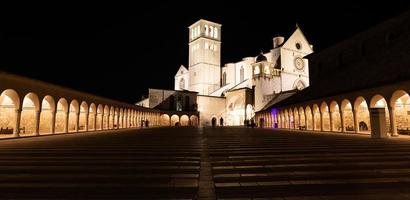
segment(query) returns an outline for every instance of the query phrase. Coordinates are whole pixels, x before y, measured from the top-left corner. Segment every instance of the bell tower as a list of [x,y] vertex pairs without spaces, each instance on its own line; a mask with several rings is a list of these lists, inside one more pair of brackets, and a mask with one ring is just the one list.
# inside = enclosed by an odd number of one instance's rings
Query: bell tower
[[198,92],[201,95],[208,95],[220,87],[220,72],[221,38],[221,26],[220,24],[201,19],[190,26],[189,27],[189,80],[190,78],[189,90]]

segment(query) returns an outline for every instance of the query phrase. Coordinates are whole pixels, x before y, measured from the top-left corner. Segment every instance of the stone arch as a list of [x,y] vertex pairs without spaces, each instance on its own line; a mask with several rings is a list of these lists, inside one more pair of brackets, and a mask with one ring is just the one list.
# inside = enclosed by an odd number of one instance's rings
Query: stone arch
[[299,112],[296,106],[294,109],[293,107],[294,119],[295,129],[300,129]]
[[165,114],[162,114],[161,117],[161,125],[164,126],[171,126],[171,123],[169,115]]
[[114,119],[113,124],[114,126],[113,127],[114,129],[118,129],[119,127],[119,125],[120,111],[118,107],[114,108],[114,116],[113,121]]
[[299,107],[298,114],[299,112],[299,125],[301,130],[306,129],[306,117],[305,112],[303,108],[304,107]]
[[331,131],[330,126],[330,119],[329,108],[326,102],[324,100],[321,104],[320,109],[322,121],[322,131]]
[[30,92],[23,98],[22,107],[21,117],[20,122],[20,135],[29,135],[33,134],[37,135],[39,132],[38,128],[38,124],[40,117],[40,105],[38,96],[34,93]]
[[314,127],[313,125],[313,130],[321,130],[321,114],[319,108],[319,107],[316,103],[315,105],[314,103],[312,112],[313,114],[313,121]]
[[409,95],[406,91],[402,90],[396,90],[392,95],[390,99],[390,106],[392,118],[392,123],[391,127],[393,135],[398,134],[396,133],[408,132],[409,127],[410,129],[409,122],[410,118],[408,114],[409,112],[410,114],[410,99]]
[[293,84],[293,89],[302,90],[307,87],[305,86],[307,85],[302,79],[297,79]]
[[106,105],[104,106],[103,115],[103,129],[105,130],[109,129],[110,125],[109,121],[110,113],[110,109],[108,105]]
[[285,109],[284,112],[284,128],[290,128],[289,114],[288,109]]
[[290,124],[289,128],[291,129],[295,129],[295,122],[294,113],[292,108],[287,109],[290,111],[288,111],[289,113],[289,120]]
[[98,130],[102,130],[103,128],[102,123],[103,125],[103,114],[104,110],[103,105],[99,104],[97,107],[96,123],[95,127],[97,131]]
[[357,122],[355,123],[355,127],[358,127],[357,131],[362,132],[370,133],[369,131],[371,130],[370,121],[370,117],[368,105],[365,99],[361,96],[360,96],[358,97],[357,97],[354,103],[354,113],[356,117]]
[[355,129],[354,118],[353,107],[351,103],[348,99],[343,99],[340,106],[341,113],[343,125],[342,127],[344,128],[343,132],[350,131],[354,131]]
[[12,136],[12,134],[17,134],[14,136],[18,136],[18,132],[17,129],[19,124],[16,121],[18,117],[17,116],[18,112],[16,112],[20,110],[20,100],[19,96],[17,92],[11,89],[6,89],[1,93],[0,98],[0,128],[4,130],[4,134],[9,134],[7,135]]
[[341,118],[340,109],[338,103],[336,101],[332,101],[330,104],[329,108],[330,112],[331,126],[331,130],[336,132],[340,132],[344,131],[342,129]]
[[79,119],[79,131],[86,131],[87,129],[88,124],[87,122],[89,113],[89,110],[87,102],[83,101],[81,104],[80,108]]
[[48,95],[43,98],[41,106],[40,121],[40,125],[39,130],[40,134],[54,133],[55,113],[55,102],[53,97],[49,95]]
[[179,116],[177,115],[172,115],[171,118],[171,126],[180,126]]
[[195,115],[191,115],[190,118],[191,126],[198,126],[199,125],[199,121],[197,116]]
[[119,110],[119,114],[118,119],[119,117],[118,122],[119,120],[118,125],[119,128],[124,128],[124,113],[125,115],[124,110],[125,109],[121,108]]
[[67,100],[64,98],[60,98],[57,104],[56,115],[55,127],[55,131],[56,133],[60,133],[67,132],[68,124],[68,115],[69,109]]
[[77,100],[73,99],[70,104],[69,109],[69,116],[68,131],[71,132],[78,132],[78,117],[80,111],[79,104]]
[[308,106],[307,105],[305,109],[306,121],[306,129],[309,130],[313,130],[313,122],[312,111],[309,105]]
[[108,129],[113,129],[114,127],[115,111],[115,109],[112,105],[110,108],[109,114],[109,118],[108,123],[109,125]]
[[96,129],[96,118],[97,112],[95,103],[91,103],[89,107],[88,114],[88,130],[92,130],[95,131]]
[[182,115],[180,119],[180,122],[181,126],[189,126],[190,124],[189,117],[186,115]]

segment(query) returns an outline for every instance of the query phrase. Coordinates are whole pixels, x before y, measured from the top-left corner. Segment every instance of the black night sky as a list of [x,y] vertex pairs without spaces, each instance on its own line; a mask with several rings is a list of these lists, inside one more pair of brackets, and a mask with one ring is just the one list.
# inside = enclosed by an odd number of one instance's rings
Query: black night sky
[[195,0],[188,3],[179,2],[132,4],[62,4],[5,5],[0,8],[0,69],[6,71],[118,100],[134,103],[147,93],[149,87],[154,88],[173,89],[174,75],[181,64],[187,65],[188,59],[188,26],[201,18],[217,22],[222,24],[222,63],[241,61],[243,57],[257,55],[261,49],[267,51],[272,48],[272,38],[278,35],[288,37],[298,23],[313,46],[316,52],[334,44],[358,32],[409,9],[410,2],[389,2],[369,4],[368,2],[348,1],[339,2],[331,1],[317,3],[317,5],[292,1],[281,3],[277,1],[249,1],[249,3],[240,3],[209,1],[210,5],[206,5],[206,0],[200,6]]

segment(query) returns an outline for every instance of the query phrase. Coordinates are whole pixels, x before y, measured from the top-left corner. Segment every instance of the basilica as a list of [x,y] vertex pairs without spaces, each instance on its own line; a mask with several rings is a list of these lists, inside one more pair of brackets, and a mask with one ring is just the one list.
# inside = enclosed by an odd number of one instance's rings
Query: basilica
[[[291,35],[287,38],[280,36],[273,38],[272,49],[267,52],[262,52],[258,55],[246,57],[239,61],[221,65],[221,24],[202,19],[189,26],[189,58],[188,67],[181,65],[175,75],[174,90],[167,90],[150,88],[148,98],[137,103],[137,105],[156,109],[178,111],[182,112],[197,111],[199,115],[199,122],[201,126],[220,125],[226,125],[231,126],[242,125],[253,120],[256,112],[263,109],[276,101],[284,99],[309,86],[309,68],[308,61],[305,57],[313,52],[313,47],[305,37],[301,29],[297,26]],[[167,123],[170,119],[164,119]],[[178,125],[178,122],[170,125]]]

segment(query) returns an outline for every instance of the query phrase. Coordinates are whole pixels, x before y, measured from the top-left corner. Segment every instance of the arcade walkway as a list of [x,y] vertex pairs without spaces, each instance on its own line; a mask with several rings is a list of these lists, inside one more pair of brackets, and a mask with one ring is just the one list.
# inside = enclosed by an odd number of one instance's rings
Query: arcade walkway
[[253,198],[294,199],[410,199],[410,140],[403,138],[393,138],[385,140],[374,140],[362,135],[296,132],[261,129],[229,128],[206,128],[202,129],[183,127],[177,128],[160,128],[123,130],[89,133],[82,133],[4,140],[0,141],[0,199],[194,199],[249,199]]

